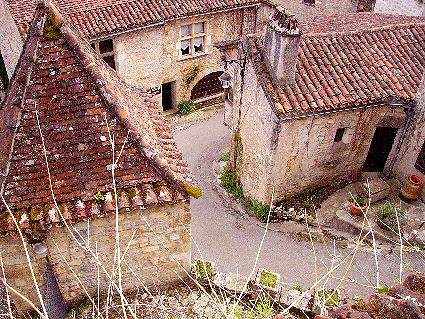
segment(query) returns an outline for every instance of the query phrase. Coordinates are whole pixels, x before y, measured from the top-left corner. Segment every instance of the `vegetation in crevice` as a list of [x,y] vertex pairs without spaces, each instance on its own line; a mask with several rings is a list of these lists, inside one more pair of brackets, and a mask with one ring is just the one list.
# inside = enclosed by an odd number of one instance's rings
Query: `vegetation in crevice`
[[61,37],[61,30],[62,23],[58,23],[53,13],[49,12],[47,15],[47,17],[44,28],[43,32],[43,36],[48,40],[59,40]]

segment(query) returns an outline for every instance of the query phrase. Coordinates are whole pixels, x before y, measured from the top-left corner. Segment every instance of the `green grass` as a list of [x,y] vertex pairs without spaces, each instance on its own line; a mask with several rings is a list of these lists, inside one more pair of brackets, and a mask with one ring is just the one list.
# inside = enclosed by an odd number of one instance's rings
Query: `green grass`
[[[256,200],[247,197],[246,202],[247,206],[253,211],[254,211],[260,221],[265,222],[267,222],[268,217],[270,210],[270,206],[262,203]],[[273,213],[272,211],[271,214]]]
[[230,159],[230,153],[229,151],[223,154],[222,155],[219,160],[223,162],[228,162]]
[[194,110],[195,112],[195,105],[193,101],[189,100],[187,101],[183,101],[179,103],[177,107],[179,111],[179,113],[184,114],[188,114],[193,112]]
[[227,167],[223,170],[221,177],[220,178],[221,182],[221,186],[223,187],[231,194],[237,199],[240,199],[244,198],[244,194],[242,186],[236,173],[231,169]]

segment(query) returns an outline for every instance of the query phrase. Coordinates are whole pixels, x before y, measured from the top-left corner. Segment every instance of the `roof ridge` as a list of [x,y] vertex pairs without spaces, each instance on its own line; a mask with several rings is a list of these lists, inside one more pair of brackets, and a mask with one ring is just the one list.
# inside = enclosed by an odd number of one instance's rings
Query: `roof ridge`
[[302,37],[307,38],[314,38],[342,36],[360,34],[374,33],[375,32],[390,30],[396,30],[404,28],[415,27],[425,27],[425,19],[420,22],[413,22],[399,23],[373,27],[369,29],[350,30],[342,31],[335,31],[315,33],[303,33]]

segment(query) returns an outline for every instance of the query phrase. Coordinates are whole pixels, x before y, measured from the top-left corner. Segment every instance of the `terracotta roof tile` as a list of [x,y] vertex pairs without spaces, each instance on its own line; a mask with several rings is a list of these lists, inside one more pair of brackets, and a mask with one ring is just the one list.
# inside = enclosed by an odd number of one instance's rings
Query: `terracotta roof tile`
[[[260,46],[256,41],[252,41],[250,58],[253,63],[260,81],[269,83],[262,86],[267,94],[273,94],[273,90],[283,90],[284,94],[279,95],[283,104],[290,102],[291,107],[285,107],[283,114],[289,116],[319,112],[331,109],[342,109],[394,100],[401,102],[413,102],[425,69],[425,18],[400,17],[371,14],[350,14],[316,18],[301,25],[305,32],[301,39],[296,71],[296,84],[292,87],[286,86],[277,88],[268,75],[260,75],[267,71],[261,59]],[[302,98],[297,94],[302,94]]]
[[[243,6],[258,4],[266,1],[260,0],[185,0],[102,0],[53,0],[55,4],[79,30],[84,37],[92,38],[129,30],[140,27],[164,22],[170,20],[187,16],[237,8]],[[33,17],[36,6],[41,0],[5,0],[13,16],[22,30],[26,31]]]
[[[97,192],[109,192],[113,191],[112,166],[115,157],[115,177],[117,188],[124,191],[134,188],[139,192],[149,194],[149,201],[141,200],[147,205],[200,195],[195,180],[174,141],[170,129],[166,124],[159,107],[145,91],[127,86],[116,74],[66,22],[57,31],[57,39],[46,38],[43,33],[47,8],[40,8],[36,14],[4,103],[0,107],[0,176],[1,194],[12,210],[22,217],[35,207],[39,210],[49,204],[50,210],[42,219],[46,225],[59,222],[54,209],[50,188],[49,173],[56,200],[61,204],[82,206],[70,215],[77,214],[77,219],[92,215],[94,196]],[[5,231],[7,221],[4,204],[0,203],[0,234]],[[49,166],[49,172],[46,164],[40,130],[43,134]],[[111,148],[110,131],[114,139],[115,151]],[[35,224],[31,220],[29,229],[34,230]],[[56,20],[61,21],[62,17],[57,11]],[[22,223],[26,225],[26,216]]]

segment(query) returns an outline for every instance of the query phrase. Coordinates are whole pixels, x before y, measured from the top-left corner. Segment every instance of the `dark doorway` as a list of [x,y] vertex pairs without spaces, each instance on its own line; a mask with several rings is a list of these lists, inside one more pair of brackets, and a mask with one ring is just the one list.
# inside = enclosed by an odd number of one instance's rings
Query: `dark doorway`
[[175,82],[168,82],[170,83],[166,83],[162,84],[162,105],[163,111],[172,110],[174,107],[173,88],[174,85],[172,84]]
[[373,138],[371,144],[367,158],[363,167],[363,171],[370,172],[381,172],[383,171],[388,158],[390,152],[394,143],[395,138],[397,134],[398,130],[397,128],[385,127],[377,127]]

